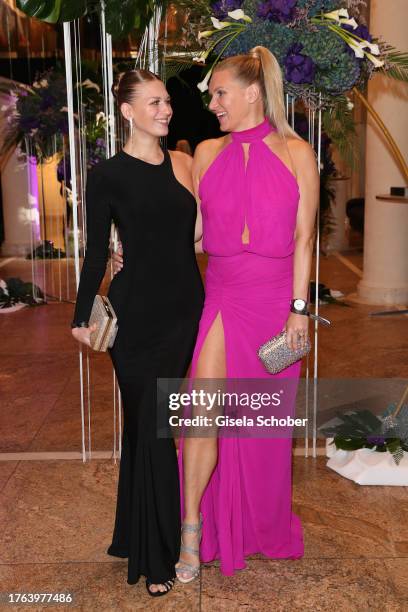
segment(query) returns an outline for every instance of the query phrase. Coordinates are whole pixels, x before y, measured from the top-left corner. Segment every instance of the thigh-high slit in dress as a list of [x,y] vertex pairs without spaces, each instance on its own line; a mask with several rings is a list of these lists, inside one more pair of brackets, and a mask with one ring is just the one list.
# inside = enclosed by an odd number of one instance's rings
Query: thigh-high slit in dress
[[[194,377],[201,350],[208,333],[218,314],[221,318],[224,335],[227,378],[273,378],[264,368],[257,355],[258,348],[284,328],[293,294],[293,269],[294,235],[299,196],[297,181],[292,173],[264,142],[264,138],[275,128],[266,120],[255,128],[231,134],[232,140],[221,152],[201,179],[199,192],[203,219],[203,249],[209,254],[205,286],[205,302],[193,358],[190,376]],[[245,557],[259,552],[270,558],[299,558],[304,554],[301,520],[291,509],[292,440],[288,438],[218,437],[218,463],[204,492],[201,504],[203,519],[203,533],[200,551],[200,560],[206,563],[219,558],[222,574],[229,575],[246,567]],[[274,376],[293,380],[296,388],[300,372],[300,361]],[[183,440],[181,440],[179,458],[180,480],[183,473]],[[249,231],[249,243],[242,243],[242,237],[246,225]],[[243,143],[249,143],[247,163]],[[183,514],[183,494],[181,500]]]
[[143,574],[153,583],[163,583],[176,575],[174,565],[178,561],[180,544],[180,499],[176,450],[173,439],[158,438],[156,430],[156,378],[183,378],[190,363],[204,299],[203,288],[194,252],[195,198],[175,177],[169,153],[165,150],[163,164],[149,164],[122,151],[90,171],[87,184],[87,248],[79,286],[74,321],[79,323],[88,321],[93,302],[106,269],[111,221],[115,221],[123,244],[124,267],[111,281],[108,296],[118,316],[118,334],[110,354],[118,380],[122,398],[124,421],[115,526],[109,554],[128,559],[128,583],[134,585]]

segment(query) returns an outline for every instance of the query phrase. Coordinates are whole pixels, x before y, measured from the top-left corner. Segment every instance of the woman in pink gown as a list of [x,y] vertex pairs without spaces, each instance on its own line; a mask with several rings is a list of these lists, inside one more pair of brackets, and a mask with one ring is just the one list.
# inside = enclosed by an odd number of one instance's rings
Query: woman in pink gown
[[[315,155],[312,148],[292,131],[285,119],[282,80],[279,66],[273,55],[264,47],[257,47],[247,55],[228,58],[216,66],[210,81],[211,109],[219,117],[221,129],[229,134],[222,138],[201,143],[197,149],[193,166],[193,177],[200,202],[203,226],[203,249],[209,255],[206,276],[206,297],[191,368],[191,379],[252,378],[271,378],[257,356],[258,347],[285,328],[291,348],[300,347],[307,334],[308,317],[290,309],[296,297],[307,302],[319,184]],[[188,583],[199,575],[199,563],[219,559],[221,572],[226,576],[246,567],[245,557],[259,552],[271,558],[301,558],[304,552],[301,521],[291,510],[291,474],[292,442],[291,438],[221,437],[187,437],[181,440],[179,454],[181,493],[184,523],[180,561],[176,567],[178,579]],[[274,376],[298,380],[301,366],[298,362]],[[200,557],[197,551],[201,536]]]

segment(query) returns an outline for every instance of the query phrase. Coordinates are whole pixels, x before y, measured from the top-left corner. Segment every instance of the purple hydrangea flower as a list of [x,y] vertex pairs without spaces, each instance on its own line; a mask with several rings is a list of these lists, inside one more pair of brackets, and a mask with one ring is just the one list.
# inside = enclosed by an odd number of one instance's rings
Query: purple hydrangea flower
[[371,435],[373,436],[367,436],[367,442],[371,444],[379,445],[383,445],[385,442],[385,437],[383,436],[377,436]]
[[227,17],[228,13],[237,9],[241,8],[244,0],[217,0],[211,4],[211,8],[216,18],[220,19],[224,19]]
[[105,140],[102,138],[97,138],[96,141],[96,145],[99,147],[105,147]]
[[370,42],[372,41],[372,37],[369,32],[367,27],[364,25],[360,25],[355,29],[353,29],[353,26],[349,24],[341,24],[341,27],[362,39],[367,41]]
[[28,133],[29,132],[33,129],[38,129],[40,124],[39,118],[32,116],[22,116],[20,119],[20,128],[24,133]]
[[258,4],[257,13],[258,17],[264,20],[274,21],[282,23],[288,23],[293,19],[296,6],[298,0],[266,0]]
[[[342,28],[364,40],[370,42],[372,41],[372,37],[369,32],[367,27],[364,25],[360,25],[355,29],[349,24],[342,24]],[[347,44],[346,47],[346,51],[353,56],[355,56],[354,50]],[[359,61],[365,60],[363,58],[355,58]]]
[[51,94],[47,94],[42,97],[42,99],[40,105],[40,110],[44,111],[45,110],[54,106],[56,101],[54,96],[50,95]]
[[303,48],[302,43],[294,43],[288,50],[287,54],[284,60],[285,72],[285,76],[286,80],[297,84],[312,83],[315,75],[316,67],[312,59],[308,56],[300,53]]

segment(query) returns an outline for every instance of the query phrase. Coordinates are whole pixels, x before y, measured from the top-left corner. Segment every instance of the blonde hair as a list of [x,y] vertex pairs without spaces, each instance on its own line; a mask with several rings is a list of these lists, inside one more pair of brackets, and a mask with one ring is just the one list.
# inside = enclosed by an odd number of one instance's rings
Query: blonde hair
[[266,48],[262,46],[255,46],[248,53],[229,57],[216,64],[214,72],[221,70],[231,70],[236,78],[248,86],[254,83],[258,83],[261,89],[264,106],[265,115],[276,128],[279,134],[284,137],[288,136],[300,138],[298,134],[293,130],[287,121],[285,111],[283,81],[281,69],[275,56]]

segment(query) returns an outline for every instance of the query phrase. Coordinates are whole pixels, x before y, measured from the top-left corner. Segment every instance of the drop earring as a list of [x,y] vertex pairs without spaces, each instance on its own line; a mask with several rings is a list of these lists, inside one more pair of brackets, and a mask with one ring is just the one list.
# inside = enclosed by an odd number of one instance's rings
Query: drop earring
[[129,118],[130,132],[130,139],[133,140],[133,122],[132,118]]

